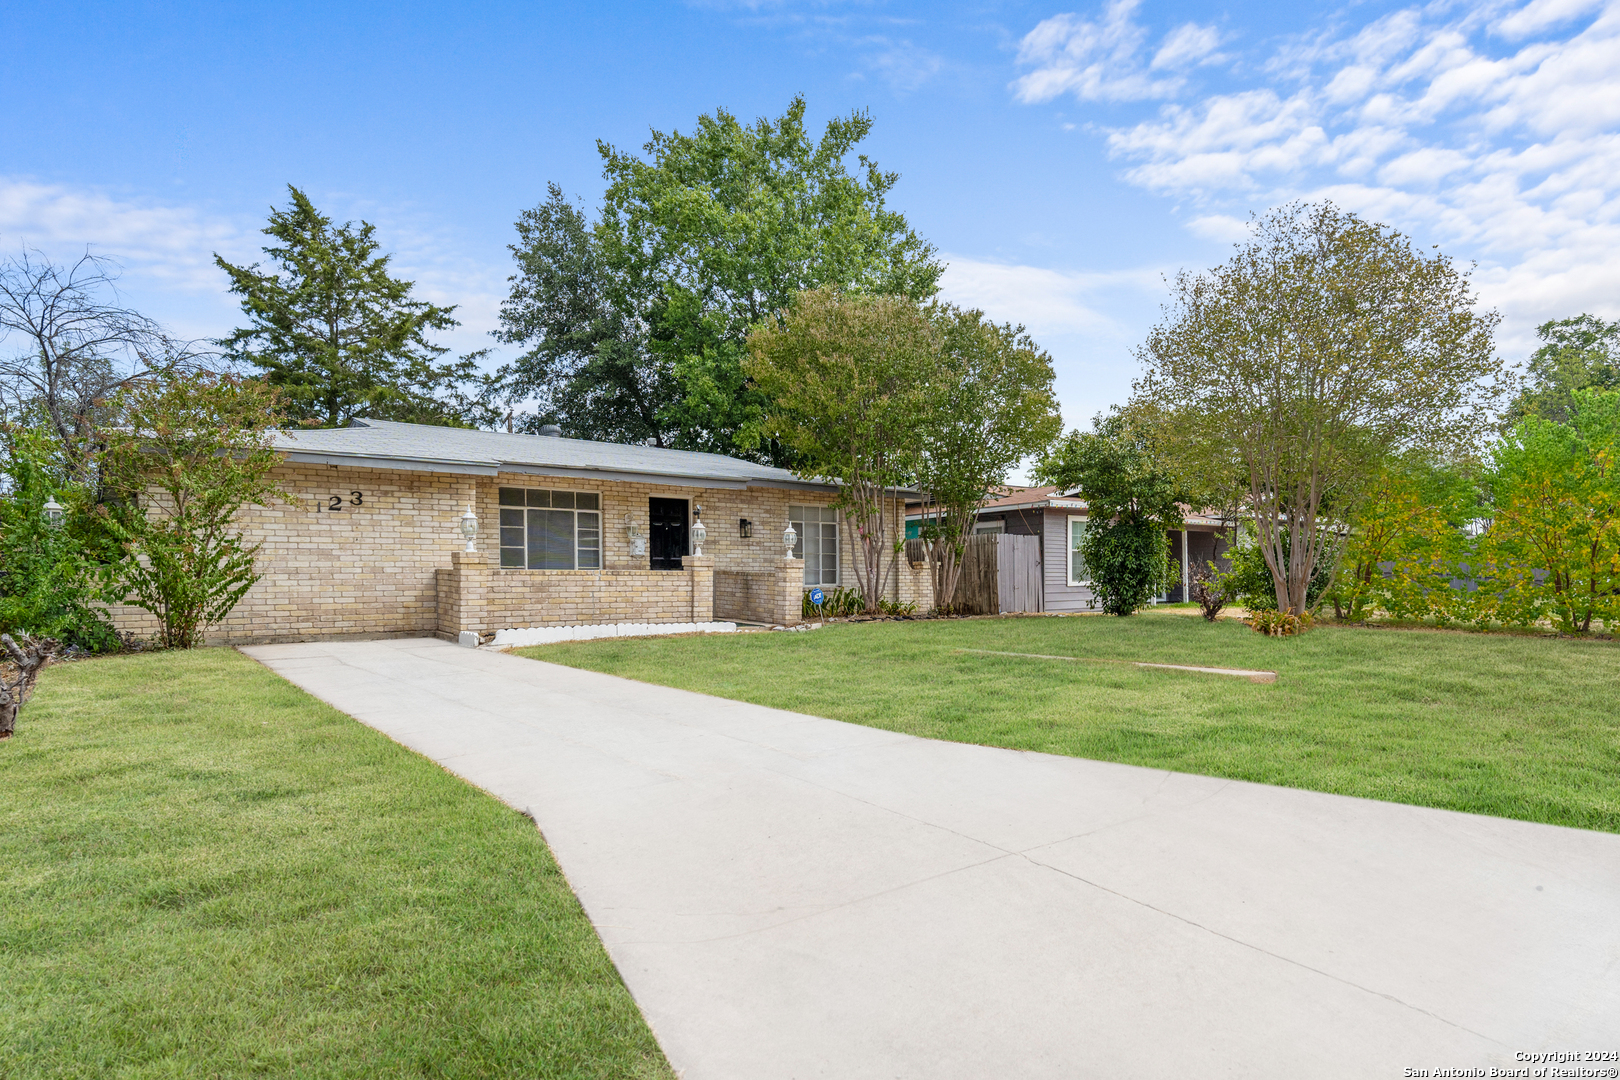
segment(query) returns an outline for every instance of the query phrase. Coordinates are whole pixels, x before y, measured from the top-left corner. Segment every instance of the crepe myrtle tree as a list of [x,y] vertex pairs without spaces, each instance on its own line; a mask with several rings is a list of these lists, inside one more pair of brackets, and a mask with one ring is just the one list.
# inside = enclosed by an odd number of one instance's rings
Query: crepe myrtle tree
[[1054,373],[1050,356],[1039,348],[1021,326],[991,323],[981,311],[936,302],[925,310],[933,335],[926,408],[917,432],[916,484],[924,495],[921,533],[928,549],[935,609],[944,611],[951,606],[961,569],[962,556],[979,509],[1020,461],[1044,447],[1060,432],[1061,416],[1053,389]]
[[1392,454],[1409,450],[1462,453],[1478,445],[1511,382],[1492,344],[1499,315],[1478,310],[1468,276],[1439,252],[1425,253],[1395,230],[1323,202],[1286,204],[1252,220],[1250,236],[1227,262],[1203,274],[1178,273],[1166,315],[1137,353],[1146,370],[1134,385],[1135,406],[1161,420],[1157,435],[1182,475],[1223,472],[1235,461],[1240,468],[1245,512],[1252,516],[1279,610],[1302,615],[1317,568],[1333,561],[1341,523],[1352,521],[1369,485]]
[[916,302],[908,297],[850,294],[832,287],[801,292],[779,322],[766,320],[749,335],[744,371],[772,404],[754,430],[754,439],[776,439],[799,455],[801,472],[837,484],[846,540],[853,557],[856,585],[868,612],[876,612],[896,572],[904,528],[899,489],[916,475],[919,436],[938,382],[931,377],[937,353],[929,320]]
[[270,474],[281,458],[271,445],[278,416],[276,393],[262,381],[201,373],[155,383],[144,383],[125,391],[118,404],[125,426],[108,433],[103,475],[124,498],[106,511],[106,526],[123,547],[124,560],[108,569],[129,603],[152,613],[159,621],[162,644],[186,649],[200,644],[207,626],[224,618],[259,578],[254,566],[258,545],[246,544],[235,518],[243,508],[291,500]]

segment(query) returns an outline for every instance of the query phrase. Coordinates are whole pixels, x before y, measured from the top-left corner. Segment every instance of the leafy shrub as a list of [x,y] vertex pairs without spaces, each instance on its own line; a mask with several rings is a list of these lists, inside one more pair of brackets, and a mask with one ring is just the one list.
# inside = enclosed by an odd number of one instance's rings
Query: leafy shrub
[[1308,611],[1297,615],[1293,613],[1261,608],[1251,611],[1246,621],[1256,632],[1269,636],[1289,636],[1303,633],[1312,627],[1313,621]]
[[[93,652],[119,649],[120,638],[96,605],[110,598],[103,581],[102,568],[89,554],[93,541],[87,494],[75,486],[55,483],[53,442],[43,431],[12,427],[0,434],[0,470],[7,494],[0,498],[0,632],[56,639],[66,645]],[[66,506],[66,522],[56,527],[48,523],[43,507],[52,497]]]
[[824,591],[824,601],[819,607],[811,603],[811,594],[808,589],[803,595],[801,614],[805,619],[844,617],[859,614],[865,610],[865,602],[858,590],[850,588],[836,588]]
[[1192,571],[1191,596],[1200,606],[1202,614],[1206,621],[1214,622],[1228,599],[1224,577],[1212,562],[1203,562]]

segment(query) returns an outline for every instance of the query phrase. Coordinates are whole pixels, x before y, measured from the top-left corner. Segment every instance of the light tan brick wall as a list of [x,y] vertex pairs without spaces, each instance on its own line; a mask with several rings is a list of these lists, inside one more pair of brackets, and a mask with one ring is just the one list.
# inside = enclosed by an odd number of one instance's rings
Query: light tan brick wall
[[[713,592],[694,596],[691,573],[650,571],[645,556],[635,558],[625,524],[627,514],[646,532],[649,497],[683,498],[701,504],[708,535],[703,551],[717,569],[774,572],[781,560],[780,537],[790,503],[827,503],[832,494],[767,489],[731,490],[512,474],[495,477],[286,463],[274,475],[294,499],[290,504],[246,508],[239,517],[247,541],[261,544],[256,566],[262,576],[231,614],[207,633],[213,643],[242,643],[322,638],[431,634],[462,619],[451,556],[464,546],[458,523],[469,502],[480,519],[476,547],[489,561],[491,600],[485,607],[492,629],[560,623],[632,621],[709,621],[693,615],[715,610]],[[603,502],[603,571],[498,570],[498,487],[536,487],[597,492]],[[117,627],[145,636],[156,632],[156,619],[140,610],[117,605],[108,611]],[[741,538],[737,521],[744,516],[755,522],[752,538]],[[329,510],[332,495],[340,499],[340,510]]]

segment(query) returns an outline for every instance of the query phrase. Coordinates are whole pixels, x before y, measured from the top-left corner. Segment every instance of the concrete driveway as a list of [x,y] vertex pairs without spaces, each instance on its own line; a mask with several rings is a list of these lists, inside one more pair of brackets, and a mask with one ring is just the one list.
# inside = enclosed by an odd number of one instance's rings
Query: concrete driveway
[[1620,837],[1082,760],[930,741],[427,640],[261,646],[242,650],[308,691],[534,816],[676,1070],[689,1080],[796,1078],[1400,1077],[1409,1069],[1515,1067],[1520,1052],[1620,1050]]

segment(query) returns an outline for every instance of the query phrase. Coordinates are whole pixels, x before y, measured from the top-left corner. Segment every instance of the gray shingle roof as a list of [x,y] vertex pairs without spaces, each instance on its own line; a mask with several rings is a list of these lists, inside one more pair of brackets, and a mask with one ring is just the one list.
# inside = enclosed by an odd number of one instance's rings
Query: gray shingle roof
[[294,461],[489,475],[507,471],[629,480],[642,479],[717,487],[759,486],[824,489],[826,485],[802,479],[788,470],[753,463],[722,455],[546,436],[527,435],[372,420],[364,420],[346,428],[286,431],[278,434],[274,445]]

